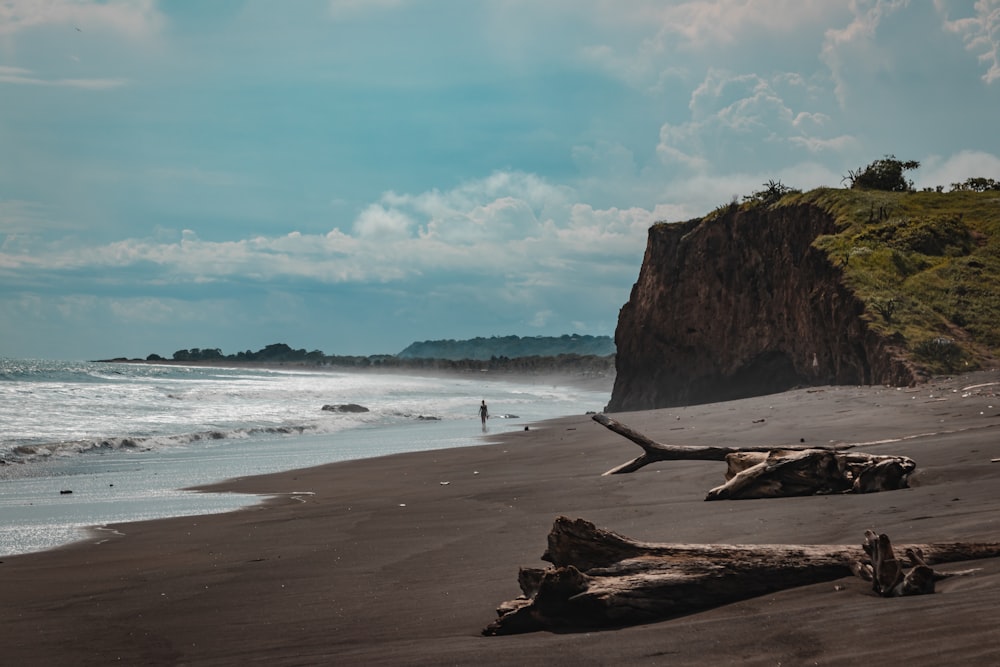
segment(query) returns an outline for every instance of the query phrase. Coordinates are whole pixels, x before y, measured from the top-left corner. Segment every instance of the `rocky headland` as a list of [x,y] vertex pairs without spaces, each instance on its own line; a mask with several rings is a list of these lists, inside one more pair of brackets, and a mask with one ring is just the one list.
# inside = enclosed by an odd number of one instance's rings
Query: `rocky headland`
[[[778,204],[753,206],[730,204],[705,217],[672,224],[662,223],[652,226],[639,276],[620,314],[616,334],[616,380],[607,411],[642,410],[736,399],[812,385],[914,385],[939,372],[961,372],[991,365],[997,335],[965,313],[990,313],[1000,305],[996,280],[999,266],[995,222],[981,223],[974,211],[983,204],[969,195],[996,202],[996,193],[862,193],[826,189],[785,197]],[[943,284],[930,285],[928,274]]]

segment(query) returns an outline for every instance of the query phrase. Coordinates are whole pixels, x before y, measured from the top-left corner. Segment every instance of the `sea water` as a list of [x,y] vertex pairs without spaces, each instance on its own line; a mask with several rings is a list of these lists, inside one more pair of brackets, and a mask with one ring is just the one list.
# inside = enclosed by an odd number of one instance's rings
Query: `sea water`
[[[260,500],[240,494],[198,493],[184,489],[227,479],[397,453],[485,444],[482,436],[520,429],[535,421],[601,409],[608,399],[608,392],[480,373],[432,377],[362,371],[352,372],[113,363],[54,362],[0,359],[0,556],[49,549],[87,536],[96,528],[137,520],[230,511]],[[366,412],[324,411],[323,406],[362,405]],[[480,400],[487,401],[492,417],[483,428],[478,412]]]

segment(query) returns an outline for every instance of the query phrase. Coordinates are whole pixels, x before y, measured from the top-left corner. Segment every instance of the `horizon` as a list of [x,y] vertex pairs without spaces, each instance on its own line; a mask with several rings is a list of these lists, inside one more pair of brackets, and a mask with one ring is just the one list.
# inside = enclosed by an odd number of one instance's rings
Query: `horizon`
[[256,350],[248,348],[240,348],[234,352],[227,352],[225,348],[205,347],[198,347],[178,348],[167,354],[162,354],[156,351],[142,357],[115,356],[110,358],[86,360],[104,362],[125,359],[129,361],[140,360],[148,360],[148,356],[159,355],[163,361],[173,361],[172,357],[176,352],[198,350],[218,350],[225,357],[235,356],[242,353],[249,352],[258,353],[273,345],[286,345],[294,351],[305,350],[308,354],[318,350],[328,357],[359,357],[366,358],[384,356],[397,357],[411,347],[415,345],[453,342],[464,343],[478,340],[503,339],[513,337],[523,339],[559,339],[565,337],[579,337],[608,338],[614,346],[614,336],[579,334],[574,333],[550,336],[536,335],[528,336],[504,335],[481,336],[468,339],[438,339],[418,341],[412,341],[397,352],[379,352],[363,355],[356,355],[342,354],[338,352],[319,349],[297,348],[293,345],[283,341],[268,344]]
[[907,175],[917,188],[947,186],[974,177],[1000,178],[1000,137],[993,131],[1000,95],[1000,1],[800,0],[631,0],[627,3],[412,0],[308,0],[291,5],[242,0],[190,4],[137,0],[7,0],[0,10],[0,203],[0,357],[64,360],[140,357],[194,347],[253,351],[279,339],[345,356],[373,356],[420,341],[498,336],[614,335],[618,316],[638,275],[652,223],[690,220],[775,181],[799,190],[841,186],[847,173],[890,154],[922,165]]

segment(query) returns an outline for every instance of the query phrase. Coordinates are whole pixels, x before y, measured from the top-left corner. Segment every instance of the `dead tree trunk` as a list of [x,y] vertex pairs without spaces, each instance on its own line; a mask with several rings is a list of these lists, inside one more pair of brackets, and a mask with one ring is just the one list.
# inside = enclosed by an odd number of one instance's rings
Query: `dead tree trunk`
[[639,445],[645,451],[642,455],[626,463],[607,471],[604,475],[631,473],[651,463],[659,461],[693,460],[725,461],[728,454],[750,452],[758,452],[765,453],[775,449],[775,446],[760,446],[743,448],[720,446],[689,446],[669,445],[657,442],[623,424],[602,414],[596,414],[591,418],[598,423]]
[[607,471],[604,475],[633,472],[652,462],[676,460],[725,460],[727,464],[726,483],[709,491],[705,500],[762,498],[837,493],[866,493],[907,488],[909,476],[917,466],[910,458],[899,456],[884,456],[861,453],[844,453],[850,446],[834,448],[806,448],[763,446],[741,448],[714,446],[678,446],[658,443],[603,414],[593,415],[594,421],[638,444],[645,451],[640,457]]
[[[543,559],[555,565],[548,569],[521,569],[518,577],[523,596],[500,605],[497,619],[482,631],[488,636],[546,630],[581,630],[624,626],[662,620],[789,588],[837,579],[862,570],[859,561],[869,563],[862,548],[846,545],[723,545],[643,543],[599,528],[586,521],[559,517],[551,530]],[[922,554],[920,565],[1000,556],[1000,543],[957,543],[949,544],[903,545],[904,552]]]

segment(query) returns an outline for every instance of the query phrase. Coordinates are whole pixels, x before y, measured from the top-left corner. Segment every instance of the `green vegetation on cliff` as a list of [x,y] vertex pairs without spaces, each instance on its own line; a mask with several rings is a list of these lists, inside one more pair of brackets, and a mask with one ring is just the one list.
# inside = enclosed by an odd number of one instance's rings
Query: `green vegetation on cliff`
[[821,187],[805,193],[772,180],[761,190],[715,209],[702,219],[707,222],[732,212],[764,207],[771,210],[799,206],[815,206],[833,216],[838,232],[818,238],[813,245],[826,253],[832,264],[842,268],[846,284],[866,306],[865,317],[871,329],[895,342],[908,356],[932,373],[964,372],[995,363],[1000,355],[1000,182],[991,178],[970,178],[961,183],[915,191],[905,172],[919,168],[919,162],[899,160],[890,154],[844,176],[845,188]]
[[818,238],[814,245],[825,251],[833,264],[842,267],[846,282],[865,305],[870,328],[899,342],[914,359],[936,374],[972,370],[1000,356],[1000,192],[989,188],[982,191],[954,186],[953,191],[890,191],[824,188],[786,195],[775,206],[813,205],[832,214],[839,232]]

